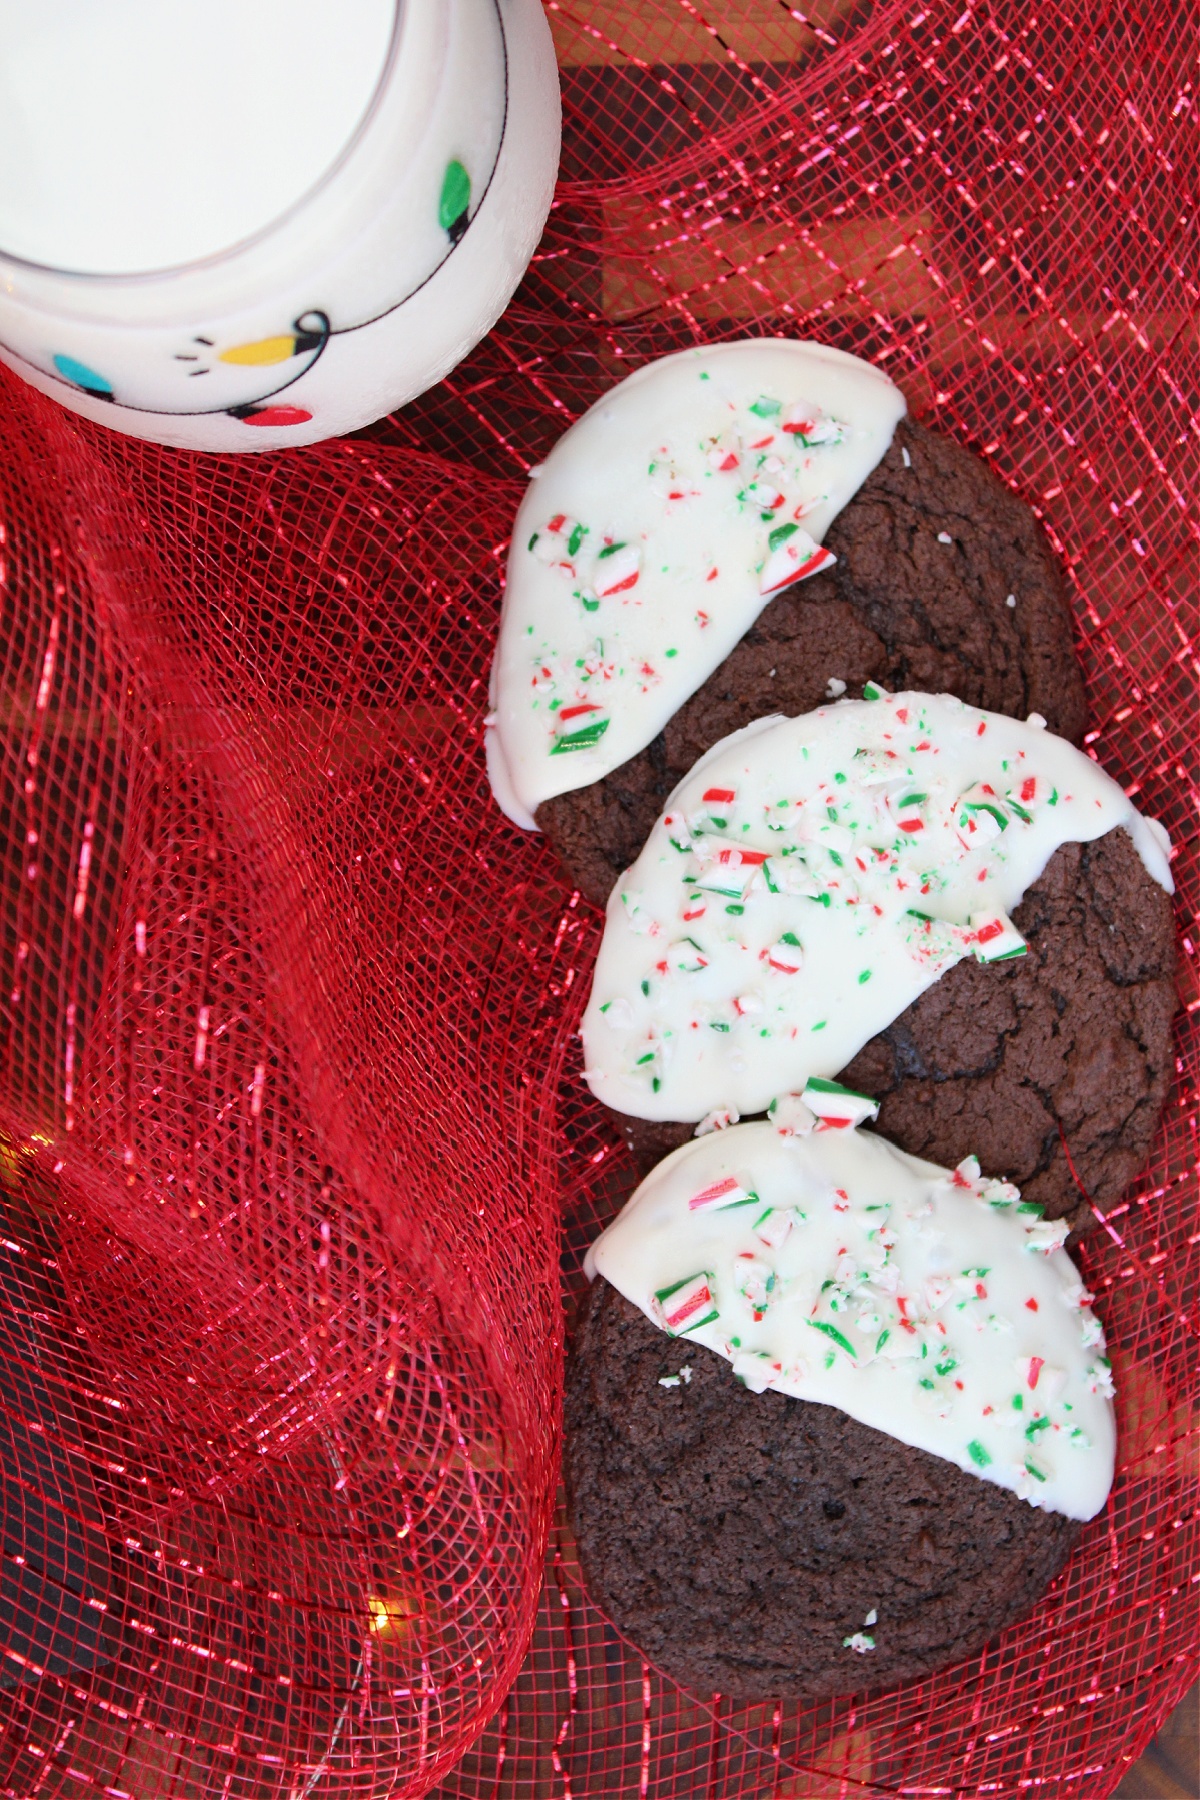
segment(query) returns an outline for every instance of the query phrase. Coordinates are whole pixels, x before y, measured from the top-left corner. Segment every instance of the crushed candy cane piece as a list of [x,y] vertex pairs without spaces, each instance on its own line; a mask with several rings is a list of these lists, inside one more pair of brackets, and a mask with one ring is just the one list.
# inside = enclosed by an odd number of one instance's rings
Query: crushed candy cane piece
[[765,960],[770,968],[785,974],[795,974],[800,972],[804,964],[803,950],[799,940],[794,933],[787,931],[765,952]]
[[840,443],[844,440],[847,428],[841,421],[825,415],[818,409],[793,407],[784,412],[781,422],[781,430],[795,438],[798,443],[807,448],[822,445],[832,446]]
[[1035,1219],[1025,1225],[1025,1250],[1041,1254],[1048,1254],[1059,1249],[1065,1244],[1070,1231],[1068,1221]]
[[[565,732],[559,731],[550,747],[550,754],[555,755],[590,748],[596,745],[609,727],[610,719],[598,704],[585,703],[562,709],[556,716],[556,727],[570,723],[573,728]],[[575,721],[586,717],[587,722],[577,726]]]
[[1025,955],[1028,949],[1027,943],[1008,917],[1004,913],[969,914],[964,934],[964,940],[974,956],[981,962],[989,964]]
[[872,1098],[820,1077],[811,1077],[806,1084],[801,1097],[804,1103],[817,1118],[818,1128],[852,1128],[879,1115],[879,1103]]
[[1112,1377],[1111,1366],[1106,1358],[1100,1357],[1086,1372],[1086,1381],[1090,1392],[1096,1393],[1108,1398],[1113,1398],[1116,1393]]
[[747,1181],[731,1175],[695,1194],[688,1200],[689,1212],[720,1210],[757,1203],[759,1197]]
[[775,511],[784,503],[785,497],[784,493],[769,483],[756,481],[750,483],[744,491],[746,498],[765,512]]
[[786,1094],[773,1099],[768,1109],[768,1116],[782,1136],[807,1136],[816,1127],[817,1115],[800,1095]]
[[767,595],[831,566],[837,560],[833,553],[821,546],[797,523],[790,520],[771,531],[768,538],[768,554],[760,575],[759,594]]
[[712,1289],[712,1272],[702,1271],[656,1292],[654,1297],[658,1314],[667,1333],[672,1336],[701,1327],[716,1320],[719,1314]]
[[763,1318],[770,1303],[776,1296],[778,1279],[772,1265],[750,1252],[742,1252],[737,1258],[735,1264],[735,1274],[738,1290],[750,1307],[756,1322]]
[[800,1216],[795,1208],[768,1208],[755,1220],[753,1228],[756,1238],[767,1247],[777,1250],[784,1243]]
[[997,1210],[1005,1210],[1020,1200],[1020,1190],[1013,1184],[1003,1180],[990,1178],[979,1183],[979,1198],[991,1208]]
[[962,841],[972,848],[981,847],[995,840],[1008,827],[1009,815],[1005,806],[990,784],[981,782],[975,784],[960,796],[953,807]]
[[892,802],[891,810],[898,829],[911,835],[924,830],[926,826],[925,810],[928,800],[928,794],[921,792],[910,792]]
[[731,472],[739,467],[741,447],[737,433],[732,430],[721,435],[709,451],[706,459],[709,467],[719,472]]
[[533,532],[527,547],[541,563],[551,566],[557,563],[564,565],[564,574],[574,574],[570,562],[580,551],[588,534],[587,528],[576,520],[562,513],[554,515],[540,531]]
[[766,1391],[776,1370],[768,1355],[763,1352],[741,1351],[732,1359],[732,1373],[750,1392],[761,1393]]
[[593,582],[595,592],[602,598],[632,589],[640,578],[641,552],[636,545],[620,542],[606,545],[598,552]]
[[1022,1385],[1031,1393],[1036,1394],[1038,1402],[1044,1406],[1052,1403],[1059,1398],[1067,1383],[1067,1375],[1064,1370],[1048,1363],[1040,1356],[1017,1358],[1014,1365]]
[[697,1123],[693,1135],[698,1138],[729,1127],[738,1123],[741,1116],[735,1108],[720,1108],[711,1111]]

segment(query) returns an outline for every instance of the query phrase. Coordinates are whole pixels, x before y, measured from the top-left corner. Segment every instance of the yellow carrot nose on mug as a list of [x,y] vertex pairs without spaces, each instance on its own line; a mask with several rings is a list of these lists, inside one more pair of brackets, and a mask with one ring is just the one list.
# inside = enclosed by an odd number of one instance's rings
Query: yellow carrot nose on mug
[[539,0],[250,0],[0,0],[0,361],[74,411],[133,436],[206,451],[259,451],[341,435],[389,412],[440,380],[491,328],[521,279],[545,222],[557,169],[560,115],[555,53]]

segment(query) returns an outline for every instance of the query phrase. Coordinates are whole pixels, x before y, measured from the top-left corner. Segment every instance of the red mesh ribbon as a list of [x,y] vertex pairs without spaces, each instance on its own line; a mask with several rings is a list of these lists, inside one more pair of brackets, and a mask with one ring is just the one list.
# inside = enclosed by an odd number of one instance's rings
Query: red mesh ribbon
[[524,472],[597,394],[651,355],[753,332],[812,335],[880,361],[921,416],[979,449],[1040,512],[1068,568],[1093,717],[1089,748],[1176,836],[1183,917],[1195,911],[1190,723],[1196,620],[1187,609],[1187,392],[1196,375],[1185,272],[1183,12],[1136,18],[1112,6],[826,1],[809,17],[775,0],[563,0],[549,7],[563,67],[567,135],[559,197],[534,267],[500,327],[442,387],[358,440],[261,459],[201,459],[133,444],[83,425],[6,377],[0,489],[4,755],[0,1368],[0,1791],[12,1795],[415,1797],[674,1796],[1108,1795],[1195,1669],[1197,1226],[1187,1131],[1196,1095],[1192,1038],[1151,1168],[1084,1252],[1116,1357],[1122,1437],[1115,1498],[1036,1614],[968,1665],[870,1702],[746,1707],[685,1696],[641,1662],[588,1603],[554,1498],[561,1335],[556,1249],[564,1216],[567,1289],[578,1289],[580,1249],[628,1191],[631,1172],[581,1085],[573,1035],[599,930],[536,841],[513,832],[489,804],[480,743],[506,536]]

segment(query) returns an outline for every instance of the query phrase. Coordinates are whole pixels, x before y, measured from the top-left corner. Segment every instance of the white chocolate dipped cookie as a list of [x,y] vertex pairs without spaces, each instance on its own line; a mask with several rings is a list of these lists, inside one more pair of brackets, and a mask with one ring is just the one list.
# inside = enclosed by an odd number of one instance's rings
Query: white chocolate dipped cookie
[[[1103,1332],[1064,1244],[1066,1225],[1047,1221],[1008,1183],[982,1180],[973,1157],[952,1172],[908,1156],[879,1136],[811,1115],[804,1122],[743,1124],[682,1146],[646,1179],[588,1254],[588,1273],[603,1277],[660,1329],[724,1357],[744,1385],[834,1406],[862,1423],[1071,1519],[1089,1520],[1103,1508],[1113,1477],[1115,1432]],[[827,1089],[808,1095],[820,1107],[837,1098]]]
[[514,528],[500,638],[492,674],[487,760],[495,798],[514,822],[531,829],[540,803],[598,780],[644,748],[730,652],[775,592],[829,565],[820,543],[829,526],[885,453],[906,402],[886,375],[856,357],[812,343],[754,340],[680,352],[640,369],[603,398],[561,438],[529,486]]
[[1094,762],[1040,726],[981,711],[944,695],[879,695],[871,700],[837,703],[795,720],[765,719],[715,746],[678,788],[637,861],[613,890],[583,1029],[586,1079],[605,1105],[638,1119],[714,1122],[764,1111],[776,1096],[801,1089],[811,1076],[833,1077],[961,959],[1017,959],[1026,947],[1010,916],[1062,845],[1091,843],[1122,826],[1156,889],[1172,892],[1165,832],[1140,816],[1119,787]]

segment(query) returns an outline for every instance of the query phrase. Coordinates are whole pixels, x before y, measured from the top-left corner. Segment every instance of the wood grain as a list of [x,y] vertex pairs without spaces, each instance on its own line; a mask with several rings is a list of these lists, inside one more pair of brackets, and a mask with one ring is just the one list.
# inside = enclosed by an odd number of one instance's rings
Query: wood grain
[[1128,1773],[1115,1791],[1114,1800],[1200,1800],[1200,1683],[1185,1696],[1144,1755]]
[[835,31],[853,0],[808,0],[801,16],[782,0],[718,0],[718,4],[650,14],[640,0],[547,0],[547,9],[560,66],[568,68],[589,65],[724,64],[783,63],[803,61],[815,48],[819,38]]

